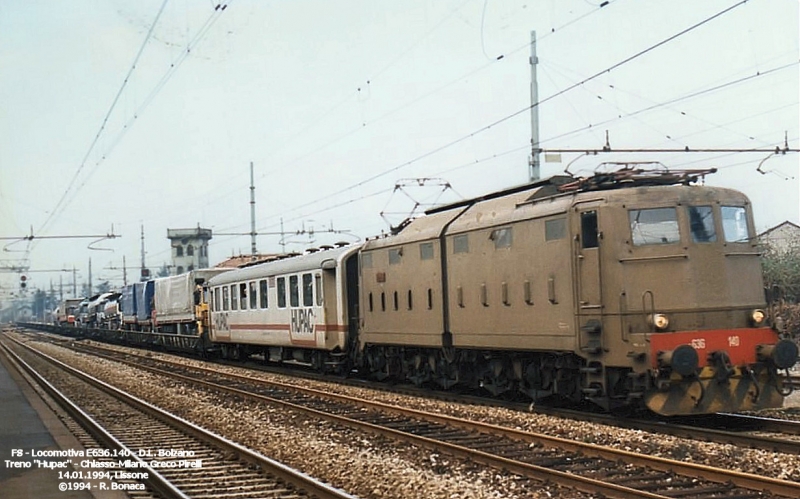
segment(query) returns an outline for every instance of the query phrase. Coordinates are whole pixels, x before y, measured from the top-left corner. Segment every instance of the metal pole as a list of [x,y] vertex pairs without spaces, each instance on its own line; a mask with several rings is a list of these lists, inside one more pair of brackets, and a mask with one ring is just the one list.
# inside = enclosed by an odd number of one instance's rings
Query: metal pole
[[144,234],[143,225],[141,225],[141,262],[140,281],[143,282],[147,280],[146,275],[145,249],[145,241]]
[[254,174],[254,166],[252,160],[250,163],[250,175],[251,179],[250,190],[250,199],[251,231],[250,233],[251,237],[251,260],[255,261],[257,257],[256,237],[255,220],[255,197]]
[[532,151],[529,163],[529,177],[530,181],[535,181],[540,179],[540,148],[539,139],[538,92],[537,71],[538,59],[536,51],[536,31],[531,31],[531,54],[530,58],[531,72],[531,133],[532,131],[531,141]]

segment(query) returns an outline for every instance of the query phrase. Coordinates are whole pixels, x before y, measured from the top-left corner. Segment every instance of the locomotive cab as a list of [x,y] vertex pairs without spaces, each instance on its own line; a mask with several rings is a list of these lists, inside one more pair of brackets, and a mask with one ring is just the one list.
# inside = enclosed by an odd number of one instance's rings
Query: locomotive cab
[[771,326],[764,297],[758,246],[754,238],[753,223],[749,200],[738,191],[702,186],[666,185],[635,187],[580,194],[574,198],[572,224],[578,346],[590,369],[583,369],[583,390],[588,398],[608,408],[641,398],[650,410],[665,415],[751,410],[780,406],[787,391],[778,370],[790,367],[797,359],[797,345],[781,338]]

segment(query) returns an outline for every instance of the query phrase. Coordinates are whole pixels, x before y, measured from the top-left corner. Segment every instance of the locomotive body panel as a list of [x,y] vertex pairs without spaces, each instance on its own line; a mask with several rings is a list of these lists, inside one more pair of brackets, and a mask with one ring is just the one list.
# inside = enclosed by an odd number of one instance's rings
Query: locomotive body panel
[[416,219],[395,236],[367,241],[362,248],[360,255],[361,305],[362,326],[359,337],[362,344],[412,345],[430,347],[442,346],[443,319],[441,243],[438,235],[457,214],[449,212]]
[[466,348],[494,348],[504,350],[574,351],[576,347],[572,280],[569,254],[570,240],[566,216],[570,198],[552,199],[536,206],[524,203],[532,195],[529,191],[510,196],[477,203],[461,215],[449,228],[447,234],[447,262],[450,293],[450,322],[454,345]]

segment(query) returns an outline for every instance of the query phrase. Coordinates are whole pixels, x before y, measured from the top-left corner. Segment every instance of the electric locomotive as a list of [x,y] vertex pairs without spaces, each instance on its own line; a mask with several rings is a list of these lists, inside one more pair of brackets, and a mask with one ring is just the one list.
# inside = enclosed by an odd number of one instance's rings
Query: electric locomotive
[[797,346],[772,328],[766,306],[750,202],[743,194],[732,190],[691,184],[710,171],[645,171],[627,167],[612,174],[599,174],[586,179],[559,177],[438,208],[409,223],[396,235],[366,242],[360,252],[362,325],[359,332],[363,364],[378,377],[407,378],[419,384],[433,382],[445,387],[460,385],[481,387],[496,395],[523,392],[535,400],[556,396],[577,402],[586,399],[608,410],[644,405],[662,416],[750,410],[781,406],[787,388],[778,372],[797,362]]

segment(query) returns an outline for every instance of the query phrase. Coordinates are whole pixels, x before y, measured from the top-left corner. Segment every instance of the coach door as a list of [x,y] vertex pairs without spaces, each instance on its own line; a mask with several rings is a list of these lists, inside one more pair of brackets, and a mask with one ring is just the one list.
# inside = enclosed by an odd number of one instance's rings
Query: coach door
[[599,314],[602,307],[602,298],[600,276],[600,247],[601,237],[598,220],[598,211],[592,210],[579,211],[579,221],[580,225],[576,242],[576,266],[578,297],[578,314],[589,314],[593,311]]

